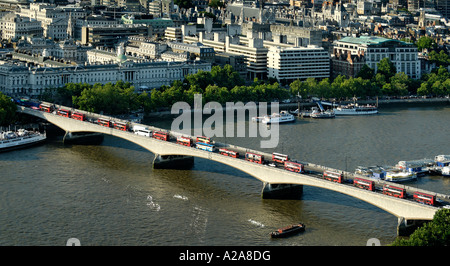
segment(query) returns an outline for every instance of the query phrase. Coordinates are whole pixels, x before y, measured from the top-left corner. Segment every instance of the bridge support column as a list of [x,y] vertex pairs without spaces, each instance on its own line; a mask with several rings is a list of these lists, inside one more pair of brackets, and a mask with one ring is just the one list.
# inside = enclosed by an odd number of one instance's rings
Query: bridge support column
[[301,199],[301,198],[303,191],[303,185],[291,184],[276,184],[264,183],[262,193],[262,198],[265,199],[289,199],[296,200]]
[[165,155],[155,154],[155,157],[153,163],[153,169],[176,169],[185,170],[190,169],[193,167],[194,163],[194,157],[192,156],[176,155]]
[[412,234],[415,230],[421,226],[426,222],[428,222],[429,221],[421,220],[406,220],[405,218],[401,217],[398,218],[397,235],[400,236],[408,236]]
[[63,139],[63,143],[66,144],[87,144],[92,145],[99,144],[103,141],[104,137],[104,135],[100,133],[90,132],[75,132],[77,133],[67,131],[64,136]]

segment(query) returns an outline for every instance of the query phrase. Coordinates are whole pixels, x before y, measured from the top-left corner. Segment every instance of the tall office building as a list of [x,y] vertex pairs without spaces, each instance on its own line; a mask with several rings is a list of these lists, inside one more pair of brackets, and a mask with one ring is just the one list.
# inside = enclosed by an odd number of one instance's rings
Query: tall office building
[[267,56],[267,67],[268,77],[275,78],[279,81],[282,82],[290,83],[298,79],[303,80],[310,78],[322,79],[323,78],[330,78],[330,58],[328,52],[322,47],[311,45],[306,46],[308,47],[289,47],[291,48],[270,47]]

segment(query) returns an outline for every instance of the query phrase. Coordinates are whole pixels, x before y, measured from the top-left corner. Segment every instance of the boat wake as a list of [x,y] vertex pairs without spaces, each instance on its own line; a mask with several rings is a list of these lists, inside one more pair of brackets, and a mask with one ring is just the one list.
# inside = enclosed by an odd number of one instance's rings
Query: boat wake
[[257,221],[250,219],[248,221],[253,224],[263,228],[264,226],[265,228],[265,225]]
[[176,194],[172,197],[186,201],[188,200],[188,197],[177,194]]
[[160,211],[161,208],[160,205],[154,202],[153,201],[152,196],[150,195],[147,196],[147,201],[148,201],[146,205],[151,209],[156,211]]

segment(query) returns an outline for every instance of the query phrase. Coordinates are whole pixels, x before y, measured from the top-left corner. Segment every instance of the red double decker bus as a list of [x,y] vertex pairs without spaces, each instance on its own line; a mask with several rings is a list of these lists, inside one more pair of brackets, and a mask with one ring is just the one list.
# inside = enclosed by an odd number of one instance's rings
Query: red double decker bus
[[343,183],[343,175],[340,173],[329,171],[324,171],[323,174],[323,178],[327,180],[339,183]]
[[220,148],[219,151],[219,153],[223,155],[228,156],[235,158],[239,158],[239,153],[234,151],[229,150],[224,148]]
[[177,144],[178,144],[191,147],[193,144],[192,140],[190,139],[192,138],[186,137],[180,136],[182,137],[177,137]]
[[302,164],[288,161],[285,161],[284,164],[284,169],[288,170],[289,171],[297,172],[298,173],[302,173],[304,170],[304,166]]
[[196,141],[197,142],[209,144],[211,143],[211,139],[209,137],[201,136],[197,136]]
[[415,201],[429,205],[430,205],[434,206],[436,202],[436,196],[420,192],[414,192],[413,197]]
[[71,111],[63,109],[61,109],[57,111],[57,114],[61,116],[69,118],[70,116],[71,118]]
[[111,121],[104,119],[98,119],[98,125],[104,126],[107,127],[112,127],[112,125]]
[[47,104],[40,104],[39,109],[39,110],[50,113],[53,111],[53,107],[51,105]]
[[75,113],[72,114],[72,117],[73,119],[82,121],[86,120],[86,116],[84,114],[75,112]]
[[370,191],[374,191],[375,187],[375,185],[374,181],[364,179],[360,178],[354,178],[353,183],[353,185],[359,188],[365,189]]
[[258,163],[261,164],[264,162],[264,156],[262,155],[247,152],[245,155],[245,160],[252,162]]
[[152,137],[160,140],[167,141],[169,140],[169,134],[165,132],[158,131],[154,131],[152,135]]
[[406,198],[406,190],[402,188],[397,187],[389,185],[384,185],[383,188],[383,194],[395,197],[402,198],[402,199]]
[[114,128],[120,130],[124,131],[128,131],[128,124],[126,123],[119,122],[115,122],[114,124]]
[[288,155],[286,155],[278,153],[273,153],[272,156],[272,160],[276,162],[283,163],[284,163],[284,162],[289,160]]

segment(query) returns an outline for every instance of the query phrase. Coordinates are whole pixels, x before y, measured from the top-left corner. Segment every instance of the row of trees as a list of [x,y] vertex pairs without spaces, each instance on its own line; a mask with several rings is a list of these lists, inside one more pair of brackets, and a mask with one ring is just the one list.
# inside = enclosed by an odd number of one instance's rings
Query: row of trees
[[183,101],[193,105],[194,94],[202,94],[204,103],[214,101],[221,103],[243,101],[269,102],[276,100],[280,101],[301,95],[304,99],[312,96],[324,98],[349,99],[353,97],[398,96],[411,94],[428,95],[450,95],[450,75],[447,69],[442,66],[432,73],[423,76],[422,80],[411,80],[404,72],[396,73],[395,66],[386,58],[379,62],[377,72],[365,65],[355,78],[351,77],[339,76],[333,79],[323,79],[319,81],[312,78],[303,81],[297,80],[291,83],[288,89],[281,86],[276,80],[270,79],[266,81],[255,80],[248,85],[230,65],[221,66],[213,66],[211,72],[201,71],[195,74],[187,75],[183,81],[176,80],[169,86],[164,86],[149,93],[136,94],[131,84],[120,81],[114,84],[110,83],[104,85],[100,84],[93,85],[68,83],[63,87],[42,95],[42,99],[94,112],[104,112],[110,114],[118,114],[136,110],[142,107],[147,111],[168,108],[177,102]]
[[349,78],[340,75],[333,80],[327,78],[320,81],[313,79],[308,79],[304,82],[297,80],[290,84],[291,95],[300,95],[303,97],[314,96],[324,98],[346,98],[355,97],[392,96],[417,95],[446,95],[450,94],[450,76],[447,69],[442,66],[435,70],[433,73],[424,75],[421,80],[410,79],[405,73],[401,72],[397,73],[394,65],[386,57],[377,64],[377,72],[365,65],[355,78],[351,77]]
[[43,94],[41,99],[97,113],[103,112],[109,114],[116,114],[127,113],[142,108],[147,111],[156,110],[171,107],[174,103],[182,101],[193,105],[195,94],[202,94],[204,103],[214,101],[221,103],[243,101],[243,102],[254,101],[263,101],[282,100],[290,97],[289,90],[284,89],[276,82],[267,82],[255,80],[252,84],[246,86],[244,81],[240,76],[229,64],[223,67],[214,66],[210,72],[200,71],[198,73],[187,75],[183,81],[176,80],[169,86],[163,86],[159,89],[155,89],[150,93],[136,94],[134,88],[130,83],[122,82],[90,85],[85,83],[69,83],[62,87],[52,91]]

